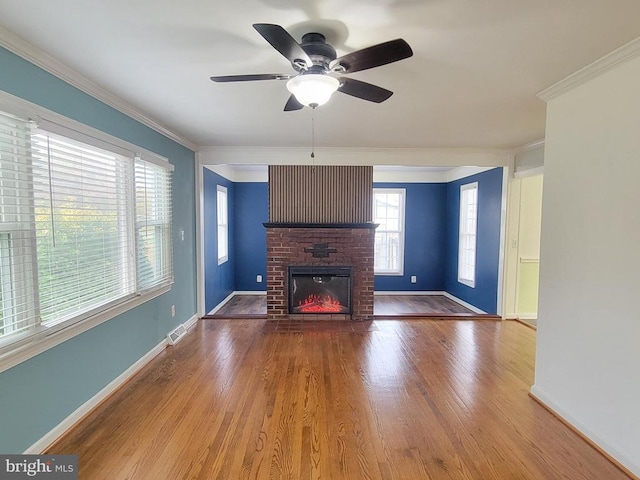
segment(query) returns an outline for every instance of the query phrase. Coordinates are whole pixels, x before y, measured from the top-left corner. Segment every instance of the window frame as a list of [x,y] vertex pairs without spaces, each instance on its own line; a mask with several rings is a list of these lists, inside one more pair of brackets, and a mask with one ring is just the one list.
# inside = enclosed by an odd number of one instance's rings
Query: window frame
[[[383,276],[404,276],[404,270],[405,236],[406,198],[406,188],[395,188],[377,187],[373,188],[372,201],[373,199],[372,212],[373,222],[376,223],[375,212],[375,208],[376,194],[382,193],[389,194],[400,194],[399,215],[399,230],[381,230],[380,225],[376,229],[376,238],[379,233],[398,233],[399,237],[398,252],[398,269],[382,270],[374,269],[374,275]],[[374,266],[375,264],[375,244],[374,246]]]
[[[69,312],[50,317],[55,311],[47,308],[47,303],[43,302],[43,283],[40,273],[46,273],[46,269],[38,269],[41,254],[49,254],[56,260],[67,261],[67,256],[57,256],[55,251],[61,248],[58,236],[40,235],[38,222],[36,220],[35,235],[38,241],[52,239],[54,248],[36,245],[36,272],[38,278],[41,324],[47,327],[59,324],[69,325],[89,317],[100,311],[123,302],[137,294],[137,276],[135,267],[129,259],[135,255],[136,245],[131,241],[132,219],[129,212],[132,204],[132,199],[130,183],[134,180],[135,174],[132,168],[133,158],[118,152],[109,151],[102,145],[98,146],[88,143],[85,138],[70,131],[60,134],[51,131],[47,122],[43,122],[44,127],[35,128],[32,133],[32,149],[38,141],[41,146],[46,142],[47,150],[41,147],[38,154],[36,150],[32,153],[34,178],[34,185],[48,177],[52,193],[46,192],[47,186],[40,184],[40,191],[45,192],[44,197],[36,195],[32,198],[37,209],[40,201],[45,200],[47,219],[51,218],[52,228],[54,223],[53,217],[63,216],[67,208],[83,210],[89,206],[84,200],[77,201],[65,199],[62,206],[60,195],[55,195],[58,185],[68,182],[84,191],[89,186],[83,181],[78,183],[74,175],[58,175],[54,172],[60,168],[57,164],[61,159],[64,164],[68,161],[65,154],[47,153],[49,140],[52,146],[51,151],[66,149],[73,158],[80,152],[86,152],[80,167],[76,162],[72,165],[80,170],[86,166],[89,172],[96,167],[94,155],[111,157],[114,173],[109,179],[112,183],[102,193],[107,195],[115,203],[105,212],[117,214],[119,271],[120,281],[104,282],[104,287],[117,288],[102,300],[88,295],[77,297],[70,296],[67,287],[60,288],[58,279],[53,282],[54,300],[48,305],[56,305],[56,310],[60,310],[61,304],[60,298],[71,301],[72,307]],[[79,242],[83,249],[96,246],[84,237]],[[79,299],[84,301],[84,306],[73,308],[73,304]],[[82,278],[71,270],[67,278]],[[77,217],[79,222],[85,222],[84,212]],[[46,176],[43,175],[42,164],[47,164]],[[63,270],[52,274],[54,278],[59,274],[68,272]],[[56,221],[56,231],[60,224],[64,225],[64,221]],[[103,260],[98,256],[97,260]]]
[[[154,213],[158,208],[156,204],[151,206],[151,213],[141,220],[138,217],[137,213],[133,214],[134,234],[136,239],[133,247],[136,252],[136,258],[139,254],[138,249],[138,243],[140,239],[140,230],[147,228],[152,228],[155,232],[154,237],[156,245],[159,240],[163,240],[165,242],[155,246],[157,250],[155,254],[156,260],[161,266],[162,271],[168,268],[170,275],[170,282],[173,283],[172,252],[173,248],[172,235],[172,206],[169,207],[169,218],[165,218]],[[157,283],[153,282],[149,285],[143,284],[140,273],[139,265],[132,259],[133,267],[136,272],[136,290],[137,294],[152,289],[157,288]],[[162,183],[159,185],[154,185],[156,189],[162,192],[165,196],[168,195],[171,201],[172,195],[172,187],[166,183]],[[144,160],[137,156],[134,160],[134,170],[139,162]],[[136,196],[139,192],[135,191],[133,203],[137,205],[137,200]],[[145,166],[145,179],[148,177]],[[152,175],[157,178],[157,172]],[[157,163],[146,161],[147,165],[150,163]],[[137,181],[134,175],[134,183]],[[154,169],[150,165],[149,169]],[[157,200],[154,196],[153,200]]]
[[[138,291],[133,294],[116,300],[107,304],[97,311],[89,311],[67,320],[49,325],[37,324],[25,331],[0,338],[0,373],[88,330],[143,304],[171,290],[174,281],[172,274],[167,281],[144,291]],[[167,158],[94,128],[0,90],[0,110],[15,116],[33,121],[41,128],[58,135],[67,136],[74,140],[119,153],[126,152],[126,156],[163,166],[170,176],[174,168]],[[174,246],[171,230],[174,220],[170,218],[168,224],[169,229],[167,250],[172,254]],[[0,228],[0,236],[16,230],[6,224]],[[35,290],[31,293],[36,296]]]
[[[29,258],[36,258],[35,244],[34,239],[25,234],[31,231],[21,223],[5,223],[0,225],[0,287],[2,291],[3,310],[8,310],[4,303],[8,297],[12,305],[16,301],[15,296],[16,292],[10,287],[16,284],[23,284],[22,295],[22,302],[37,303],[36,288],[37,272],[33,271],[26,262],[26,255],[2,255],[2,252],[10,252],[14,250],[24,251],[30,250]],[[18,339],[28,336],[41,327],[39,306],[37,306],[32,322],[21,331],[13,334],[7,338],[0,336],[0,348],[12,338]],[[11,281],[8,286],[3,277],[11,277]]]
[[[229,257],[229,212],[228,191],[227,187],[220,185],[216,185],[216,216],[217,238],[217,252],[218,266],[228,261]],[[225,213],[223,221],[221,223],[221,198],[224,198],[224,213]],[[221,252],[221,245],[225,245],[225,250]],[[221,235],[224,235],[224,242],[221,242]]]
[[[5,312],[15,309],[13,306],[15,301],[14,292],[12,287],[14,283],[12,279],[14,272],[12,257],[10,253],[12,249],[12,239],[11,237],[12,231],[4,225],[0,225],[0,309],[1,321],[5,316]],[[4,327],[4,321],[0,325],[0,330],[7,328],[15,328],[12,326]],[[9,255],[5,254],[9,251]]]
[[[458,282],[474,289],[476,284],[477,262],[477,242],[478,220],[479,192],[478,181],[460,185],[459,210],[458,254],[458,267],[457,278]],[[468,208],[471,204],[463,203],[465,196],[465,192],[475,190],[474,230],[473,233],[468,232],[466,226],[469,220],[467,216]],[[466,250],[472,250],[473,262],[472,275],[466,275],[464,266],[470,267],[470,263],[464,260]],[[472,239],[473,247],[472,249],[465,247],[467,238]]]

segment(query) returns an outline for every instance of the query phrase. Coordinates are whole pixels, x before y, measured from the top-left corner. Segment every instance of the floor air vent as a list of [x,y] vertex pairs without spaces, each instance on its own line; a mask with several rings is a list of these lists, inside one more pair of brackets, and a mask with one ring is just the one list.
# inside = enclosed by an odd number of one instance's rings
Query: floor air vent
[[184,337],[186,333],[186,329],[183,324],[181,324],[177,327],[167,335],[168,342],[170,345],[174,345]]

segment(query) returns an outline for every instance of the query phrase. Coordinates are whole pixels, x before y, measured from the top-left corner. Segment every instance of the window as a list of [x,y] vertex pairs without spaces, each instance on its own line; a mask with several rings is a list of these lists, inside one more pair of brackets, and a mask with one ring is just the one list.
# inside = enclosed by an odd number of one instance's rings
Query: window
[[171,165],[151,153],[137,154],[122,147],[44,120],[39,127],[0,111],[0,347],[21,339],[43,333],[55,326],[60,329],[97,315],[110,308],[141,296],[152,289],[167,286],[172,282],[171,237]]
[[33,190],[33,175],[29,160],[31,127],[28,123],[12,116],[0,113],[0,339],[10,335],[18,335],[37,323],[37,313],[34,309],[34,289],[35,285],[34,266],[35,239],[33,207],[31,200],[24,192]]
[[135,158],[135,208],[137,267],[137,290],[145,290],[160,285],[172,276],[171,221],[171,183],[165,167],[143,161],[139,158]]
[[458,281],[468,286],[475,287],[476,248],[477,230],[477,224],[478,184],[475,182],[470,184],[462,185],[460,189],[460,212],[459,235],[458,270]]
[[227,188],[219,185],[217,187],[217,229],[218,251],[218,264],[222,264],[228,260],[228,250],[229,246],[228,237],[228,203]]
[[35,130],[32,135],[31,155],[33,170],[36,248],[40,313],[42,323],[58,322],[107,303],[135,290],[135,276],[130,271],[130,247],[127,232],[127,200],[126,177],[129,161],[124,157],[41,130]]
[[404,219],[405,189],[392,189],[382,188],[373,190],[373,222],[378,224],[375,235],[374,268],[375,274],[402,275],[403,271],[404,229]]

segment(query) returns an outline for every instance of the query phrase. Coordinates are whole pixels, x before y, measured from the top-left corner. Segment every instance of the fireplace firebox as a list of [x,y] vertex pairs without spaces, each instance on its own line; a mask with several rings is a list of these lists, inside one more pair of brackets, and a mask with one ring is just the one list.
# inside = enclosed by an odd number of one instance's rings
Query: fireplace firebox
[[289,313],[296,314],[352,314],[352,267],[321,266],[289,266]]

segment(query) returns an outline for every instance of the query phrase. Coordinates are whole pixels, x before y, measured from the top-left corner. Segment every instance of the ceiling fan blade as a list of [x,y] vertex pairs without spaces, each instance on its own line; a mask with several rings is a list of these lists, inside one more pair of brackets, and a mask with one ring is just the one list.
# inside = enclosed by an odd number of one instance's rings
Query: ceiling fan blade
[[405,40],[401,39],[396,39],[383,43],[379,44],[347,54],[332,61],[329,66],[332,70],[338,66],[345,70],[341,73],[351,73],[380,66],[401,60],[412,56],[413,52],[411,48]]
[[296,60],[302,60],[308,68],[312,66],[312,62],[309,56],[288,32],[284,28],[279,25],[271,24],[254,24],[253,26],[269,43],[292,63]]
[[305,106],[299,102],[293,94],[289,97],[289,98],[284,108],[284,111],[293,111],[302,109]]
[[355,97],[377,103],[380,103],[388,99],[393,93],[393,92],[378,86],[372,84],[349,78],[340,78],[340,85],[338,91]]
[[239,75],[217,76],[213,76],[209,78],[215,82],[237,82],[246,81],[269,80],[287,80],[297,75],[281,74],[251,74],[247,75]]

